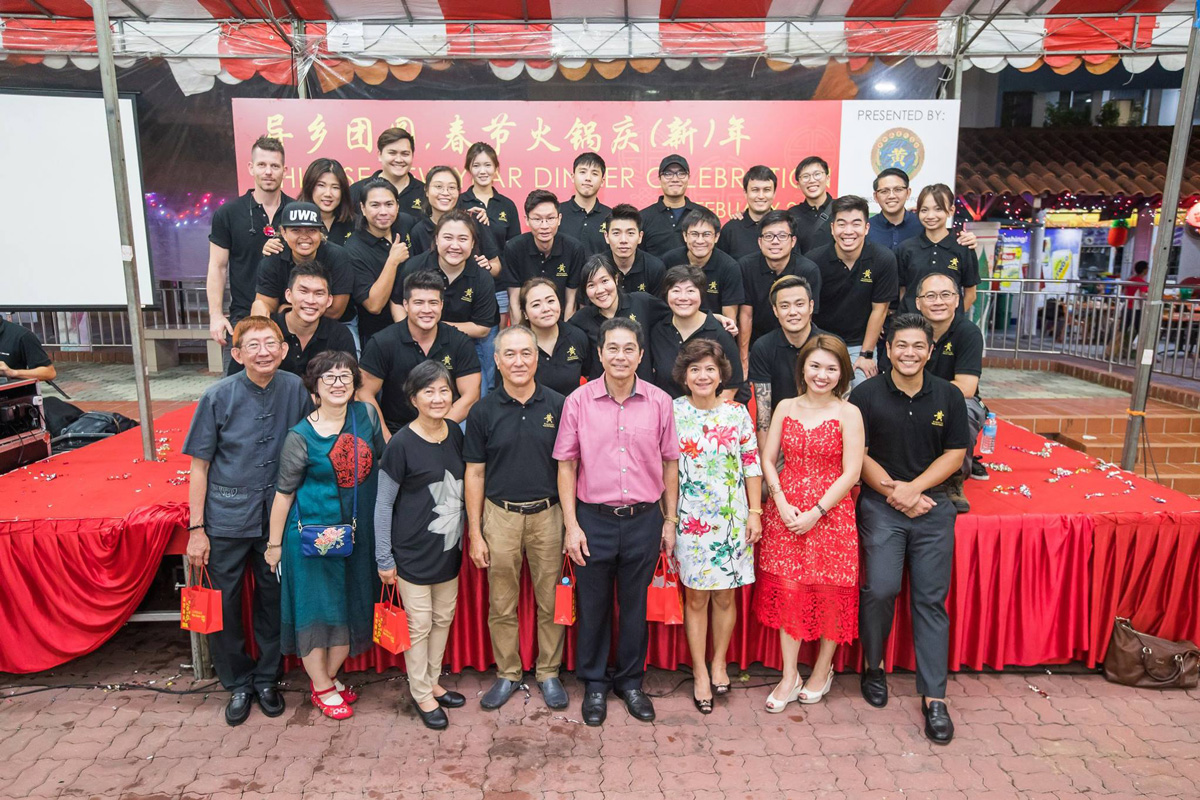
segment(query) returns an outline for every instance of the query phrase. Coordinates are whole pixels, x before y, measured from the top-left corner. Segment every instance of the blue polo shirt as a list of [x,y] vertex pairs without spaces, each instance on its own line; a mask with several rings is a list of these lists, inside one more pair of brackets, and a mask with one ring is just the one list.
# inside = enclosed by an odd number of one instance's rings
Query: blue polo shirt
[[882,212],[873,216],[869,220],[870,227],[867,236],[867,240],[880,245],[894,252],[902,242],[920,235],[924,229],[916,213],[910,210],[906,210],[902,222],[898,225],[891,223]]

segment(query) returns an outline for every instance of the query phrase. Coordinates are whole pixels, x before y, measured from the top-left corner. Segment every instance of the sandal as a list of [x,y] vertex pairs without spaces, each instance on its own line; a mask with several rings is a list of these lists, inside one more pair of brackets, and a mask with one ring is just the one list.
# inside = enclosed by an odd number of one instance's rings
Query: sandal
[[336,685],[334,685],[325,690],[312,690],[311,697],[313,704],[318,707],[324,715],[332,719],[339,720],[346,719],[353,716],[353,711],[343,697],[341,703],[335,705],[326,703],[321,699],[323,696],[338,692]]
[[776,698],[773,693],[769,694],[765,702],[765,708],[768,713],[781,713],[785,710],[788,703],[795,701],[799,695],[802,687],[802,679],[798,674],[794,686],[785,698],[781,700]]
[[731,683],[726,683],[722,684],[713,684],[712,687],[714,694],[719,696],[729,694],[731,687]]
[[701,714],[711,714],[713,711],[713,699],[698,699],[693,696],[693,701],[696,708]]
[[[358,693],[353,690],[348,688],[342,684],[340,680],[333,679],[333,687],[339,692],[346,704],[351,705],[355,703],[359,697]],[[315,691],[314,685],[310,679],[310,691]]]

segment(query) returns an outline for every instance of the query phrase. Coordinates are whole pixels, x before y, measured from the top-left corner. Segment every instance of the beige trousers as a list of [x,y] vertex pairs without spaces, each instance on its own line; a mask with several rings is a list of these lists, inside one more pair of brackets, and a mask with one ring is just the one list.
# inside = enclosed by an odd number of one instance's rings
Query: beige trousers
[[409,583],[402,579],[398,581],[399,592],[408,620],[411,648],[403,654],[412,696],[419,704],[433,698],[433,687],[440,677],[449,629],[455,613],[458,589],[458,577],[449,581],[431,585],[420,585]]

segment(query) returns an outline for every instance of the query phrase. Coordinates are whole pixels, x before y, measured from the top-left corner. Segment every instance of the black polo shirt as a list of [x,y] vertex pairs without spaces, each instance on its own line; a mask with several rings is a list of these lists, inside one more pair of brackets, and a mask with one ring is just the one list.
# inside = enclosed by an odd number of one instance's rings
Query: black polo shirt
[[299,337],[290,331],[286,323],[286,312],[273,314],[271,318],[278,324],[288,345],[288,352],[281,364],[281,369],[303,377],[312,358],[324,351],[342,351],[354,356],[356,352],[354,341],[349,329],[341,323],[326,317],[321,317],[307,347],[302,347]]
[[485,496],[494,503],[508,502],[523,503],[549,498],[558,501],[557,462],[552,456],[565,399],[563,395],[541,384],[540,368],[535,392],[525,404],[515,400],[501,386],[484,397],[469,410],[462,456],[467,463],[485,463],[484,484]]
[[781,400],[798,396],[795,374],[796,362],[803,345],[814,336],[825,332],[810,323],[808,335],[800,347],[794,347],[787,339],[782,329],[777,328],[765,334],[751,346],[749,357],[749,368],[748,381],[752,384],[770,383],[772,412]]
[[[623,273],[617,268],[618,277],[617,282],[619,287],[630,292],[644,292],[657,296],[659,292],[666,269],[664,262],[657,257],[638,248],[634,253],[633,263],[627,273]],[[611,258],[611,249],[609,253]]]
[[[380,313],[374,314],[367,311],[363,304],[369,295],[371,288],[381,275],[392,245],[386,238],[377,238],[361,227],[351,236],[344,248],[354,272],[354,286],[352,297],[359,320],[359,336],[363,346],[376,333],[392,324],[393,320],[386,305]],[[401,284],[401,271],[407,261],[398,264],[393,290]]]
[[281,211],[294,199],[281,194],[281,201],[274,217],[269,219],[263,206],[254,199],[252,190],[248,190],[245,194],[220,206],[213,214],[209,242],[229,251],[228,274],[231,297],[229,319],[234,324],[250,313],[258,284],[258,271],[264,245],[269,237],[264,229],[271,228],[273,234],[280,231]]
[[900,313],[916,312],[916,287],[926,275],[937,273],[949,276],[957,283],[960,291],[960,310],[964,309],[963,289],[980,284],[979,264],[975,249],[965,247],[957,242],[957,237],[952,233],[936,243],[929,240],[924,230],[920,235],[901,243],[896,252],[899,284],[906,290],[900,302]]
[[[286,304],[285,294],[291,271],[296,265],[291,248],[286,245],[281,252],[262,258],[258,271],[257,293],[278,300],[280,304]],[[355,283],[355,271],[344,248],[326,241],[321,243],[314,254],[314,259],[322,264],[328,271],[330,295],[352,295]],[[343,321],[353,320],[356,314],[355,305],[352,301],[338,320]]]
[[815,208],[805,200],[789,208],[788,212],[794,222],[798,247],[803,254],[810,256],[811,251],[824,246],[833,246],[833,237],[831,232],[833,195],[827,192],[827,198],[824,204]]
[[790,260],[780,273],[775,273],[768,264],[766,258],[758,251],[739,260],[745,297],[744,304],[752,307],[753,317],[751,335],[752,342],[770,331],[778,329],[779,325],[770,301],[770,287],[782,277],[790,275],[803,278],[808,281],[812,290],[811,296],[815,309],[821,293],[821,273],[817,265],[800,254],[798,250],[793,250]]
[[674,326],[670,317],[664,319],[651,328],[647,350],[653,372],[652,382],[675,398],[684,395],[683,389],[672,380],[671,374],[680,350],[687,342],[697,339],[707,339],[718,342],[731,366],[731,379],[724,388],[742,388],[745,382],[738,347],[733,338],[711,314],[707,314],[704,322],[686,341]]
[[585,211],[576,202],[573,196],[567,200],[559,203],[559,210],[562,217],[559,233],[572,237],[582,245],[588,256],[605,252],[609,249],[606,239],[607,223],[613,209],[597,201],[590,212]]
[[661,195],[655,203],[641,210],[643,237],[642,248],[664,260],[670,266],[674,265],[667,257],[668,252],[684,246],[683,231],[681,224],[683,218],[692,211],[703,208],[686,197],[682,211],[677,220],[671,209],[665,206]]
[[[981,376],[984,345],[983,334],[977,326],[960,313],[955,315],[947,331],[934,342],[930,358],[925,367],[926,374],[931,374],[948,381],[952,381],[956,375]],[[979,397],[978,387],[974,397]]]
[[[642,292],[618,293],[618,306],[615,316],[637,322],[642,326],[643,348],[646,348],[650,330],[663,319],[671,316],[667,304],[658,298]],[[599,330],[606,319],[595,306],[589,304],[584,306],[572,316],[569,323],[586,333],[591,354],[587,376],[589,380],[599,377],[603,370],[598,354]],[[638,377],[651,382],[653,373],[647,349],[637,371]]]
[[405,263],[393,289],[391,301],[398,304],[403,304],[403,283],[407,277],[422,270],[436,272],[442,276],[444,287],[442,321],[455,323],[472,322],[487,328],[499,325],[499,314],[494,280],[490,273],[471,261],[467,262],[460,273],[452,282],[440,268],[436,253],[428,251],[412,257]]
[[716,247],[737,260],[750,255],[760,253],[759,244],[759,221],[752,219],[747,208],[740,220],[732,219],[723,225]]
[[498,289],[519,288],[532,277],[546,277],[555,283],[560,301],[565,308],[567,288],[579,289],[583,267],[586,258],[582,245],[575,240],[560,233],[556,234],[549,253],[544,255],[538,248],[532,233],[524,233],[507,243],[504,250],[503,265],[497,284]]
[[822,329],[838,335],[851,347],[860,346],[865,334],[873,303],[891,303],[898,295],[896,260],[891,251],[867,240],[853,268],[847,269],[833,245],[820,248],[808,255],[819,267],[821,275],[821,289],[818,312],[813,319]]
[[475,194],[473,185],[461,194],[458,202],[459,208],[467,210],[475,208],[484,208],[490,223],[487,227],[499,250],[511,239],[521,234],[520,212],[516,205],[510,198],[494,191],[493,196],[486,206]]
[[[703,269],[706,281],[701,303],[703,310],[713,313],[723,313],[722,309],[726,306],[737,306],[746,302],[740,265],[729,254],[714,248],[711,255]],[[668,253],[663,260],[668,269],[674,266],[690,264],[686,248],[678,248]]]
[[[410,172],[408,184],[403,191],[399,193],[398,206],[400,211],[418,217],[426,215],[427,203],[424,183]],[[370,177],[356,182],[351,185],[351,199],[357,214],[361,206],[362,192],[363,188],[368,181],[382,176],[382,170],[376,170]]]
[[[430,217],[423,215],[415,223],[410,232],[411,247],[412,255],[417,255],[435,249],[433,242],[436,225]],[[478,233],[478,239],[471,256],[483,255],[489,260],[499,258],[502,252],[490,227],[476,222],[475,229]]]
[[586,333],[582,330],[569,322],[559,321],[558,326],[558,334],[552,354],[538,347],[538,365],[536,375],[538,384],[547,387],[564,396],[568,395],[580,386],[581,378],[587,379],[592,368],[592,363],[597,357]]
[[460,398],[456,383],[458,378],[480,373],[480,367],[473,340],[448,324],[439,323],[435,339],[427,353],[414,341],[406,320],[391,325],[378,333],[364,346],[360,365],[363,370],[382,380],[383,384],[378,400],[388,429],[394,433],[417,417],[417,412],[410,404],[403,388],[409,373],[415,366],[427,360],[436,360],[450,371],[452,392],[455,400]]
[[921,234],[924,229],[916,213],[910,210],[906,210],[900,224],[893,224],[882,212],[871,217],[868,221],[870,226],[867,235],[867,239],[887,248],[896,253],[900,244]]
[[32,369],[51,365],[52,361],[33,332],[21,325],[0,318],[0,360],[6,363],[11,369],[18,370]]
[[[914,480],[947,450],[965,449],[970,445],[965,402],[961,391],[949,382],[926,373],[920,390],[912,398],[896,387],[889,369],[867,380],[852,391],[849,400],[860,409],[864,421],[865,441],[869,454],[894,480],[906,482]],[[875,492],[864,481],[863,493]]]
[[327,241],[334,244],[344,247],[349,240],[356,228],[356,221],[353,216],[347,220],[336,220],[327,228]]

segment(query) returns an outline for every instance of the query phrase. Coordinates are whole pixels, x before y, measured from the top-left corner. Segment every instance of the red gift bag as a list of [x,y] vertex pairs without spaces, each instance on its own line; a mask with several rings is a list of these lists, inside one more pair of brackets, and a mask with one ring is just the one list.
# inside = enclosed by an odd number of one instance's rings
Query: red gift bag
[[[214,589],[205,567],[201,567],[198,576],[192,571],[190,585],[181,590],[181,602],[180,623],[182,629],[203,634],[217,633],[223,629],[222,593]],[[203,585],[206,580],[208,584],[208,589]]]
[[397,590],[395,584],[383,586],[380,600],[374,607],[373,642],[394,655],[402,653],[411,647],[407,616],[397,597]]
[[554,622],[558,624],[569,626],[574,624],[576,620],[575,583],[573,565],[569,558],[565,555],[563,569],[555,589]]
[[647,590],[647,621],[669,624],[683,624],[683,601],[677,570],[672,560],[668,560],[665,553],[661,553],[651,582]]

